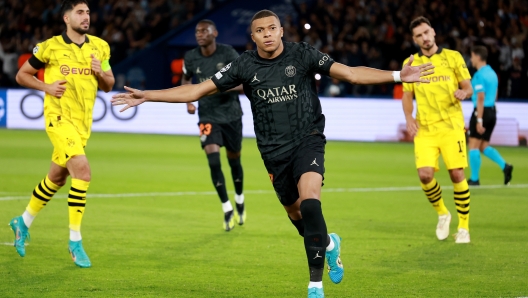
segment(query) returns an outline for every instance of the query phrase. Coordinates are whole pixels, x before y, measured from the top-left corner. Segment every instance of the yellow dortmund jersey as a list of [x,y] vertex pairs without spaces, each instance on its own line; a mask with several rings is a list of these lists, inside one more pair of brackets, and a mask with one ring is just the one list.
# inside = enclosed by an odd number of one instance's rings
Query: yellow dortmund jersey
[[[459,82],[471,79],[467,66],[460,53],[452,50],[439,48],[437,52],[430,57],[425,56],[420,53],[414,54],[414,59],[413,66],[431,62],[435,67],[433,75],[426,77],[431,80],[429,84],[417,83],[403,83],[403,91],[408,92],[414,92],[417,104],[417,109],[416,118],[419,124],[419,133],[434,133],[447,130],[460,130],[464,129],[464,118],[460,101],[454,97],[454,93],[459,87]],[[408,57],[403,64],[408,63]]]
[[72,42],[65,32],[61,35],[55,36],[41,43],[37,44],[29,61],[32,66],[37,69],[44,67],[44,82],[50,84],[58,80],[66,80],[66,90],[61,99],[46,93],[44,103],[44,114],[47,119],[60,117],[61,120],[71,122],[76,128],[81,137],[88,139],[91,131],[93,109],[98,89],[98,81],[96,75],[91,71],[92,54],[103,63],[101,68],[105,71],[109,69],[110,48],[107,42],[97,37],[90,35],[86,35],[86,41],[80,46]]

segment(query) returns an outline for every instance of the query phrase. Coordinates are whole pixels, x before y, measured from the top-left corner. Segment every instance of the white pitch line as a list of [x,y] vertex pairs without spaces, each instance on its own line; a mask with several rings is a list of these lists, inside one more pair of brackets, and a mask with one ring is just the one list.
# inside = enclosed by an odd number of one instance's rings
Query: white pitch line
[[[12,242],[1,242],[0,245],[10,246],[14,246],[14,243]],[[28,246],[29,244],[30,243],[25,243],[25,246]]]
[[[141,197],[156,197],[195,196],[202,196],[217,195],[217,192],[211,191],[204,192],[163,192],[141,193],[96,194],[89,193],[89,198],[118,198]],[[390,187],[368,188],[322,188],[323,193],[342,193],[365,192],[388,192],[411,191],[422,191],[421,187],[413,186],[406,187]],[[519,189],[528,188],[528,184],[515,184],[510,186],[498,185],[484,185],[476,187],[472,187],[472,189],[503,189],[514,188]],[[10,196],[0,197],[0,201],[24,200],[30,198],[28,194],[24,196]],[[245,190],[244,194],[271,194],[275,192],[272,190]],[[442,186],[443,189],[453,189],[451,185]]]

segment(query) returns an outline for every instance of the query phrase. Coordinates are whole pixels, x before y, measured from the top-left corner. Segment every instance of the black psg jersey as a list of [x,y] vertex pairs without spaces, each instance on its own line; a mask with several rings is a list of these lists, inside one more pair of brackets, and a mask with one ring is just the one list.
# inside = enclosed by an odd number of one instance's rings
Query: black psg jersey
[[284,50],[279,56],[273,59],[265,59],[260,57],[256,51],[247,51],[234,61],[224,67],[211,78],[220,91],[224,91],[243,83],[244,91],[250,101],[253,114],[254,127],[258,146],[263,159],[272,158],[290,150],[297,146],[303,138],[311,134],[320,134],[324,133],[325,120],[317,94],[314,73],[328,75],[331,65],[335,62],[328,55],[320,52],[305,42],[298,43],[284,42]]
[[[199,83],[203,82],[211,78],[212,76],[226,65],[236,59],[239,56],[232,46],[221,44],[217,44],[217,48],[212,55],[207,57],[203,56],[199,47],[189,51],[185,54],[183,71],[185,75],[190,78],[194,76]],[[238,92],[225,92],[204,97],[199,100],[198,114],[200,122],[223,123],[228,123],[240,119],[242,112],[239,99]]]

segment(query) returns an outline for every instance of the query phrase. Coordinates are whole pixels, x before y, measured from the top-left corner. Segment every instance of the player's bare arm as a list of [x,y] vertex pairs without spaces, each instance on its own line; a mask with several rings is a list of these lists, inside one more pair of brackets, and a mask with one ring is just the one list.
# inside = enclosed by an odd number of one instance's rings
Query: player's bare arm
[[[190,102],[188,102],[187,105],[187,110],[189,114],[195,114],[196,110],[196,106]],[[192,78],[185,75],[182,76],[182,81],[181,85],[187,85],[192,84]],[[225,92],[235,91],[240,92],[238,91],[243,91],[243,87],[242,84],[238,85],[238,86],[228,90]]]
[[226,92],[230,92],[234,91],[238,92],[243,91],[243,85],[241,84],[233,88],[226,91]]
[[402,104],[405,117],[406,121],[406,125],[407,131],[411,136],[415,136],[419,128],[418,124],[416,120],[412,115],[413,111],[413,96],[414,96],[413,92],[405,91],[403,94],[402,100]]
[[482,135],[487,130],[483,126],[482,120],[484,111],[484,105],[485,93],[480,91],[477,95],[477,104],[476,108],[477,112],[477,121],[476,128],[478,133]]
[[168,89],[158,90],[149,90],[143,91],[125,86],[124,88],[129,92],[127,93],[120,93],[113,96],[111,101],[113,105],[126,105],[123,109],[119,110],[122,112],[130,108],[141,104],[146,101],[153,102],[160,102],[183,103],[191,102],[199,100],[201,97],[214,94],[219,91],[214,83],[210,79],[199,84],[188,84]]
[[38,71],[38,70],[34,68],[27,60],[20,69],[17,74],[16,79],[17,83],[24,87],[33,89],[43,91],[53,96],[60,98],[64,93],[66,89],[66,80],[57,80],[51,84],[47,84],[41,81],[34,76]]
[[[339,80],[348,82],[352,84],[357,84],[361,85],[370,84],[376,84],[391,83],[399,80],[393,76],[393,71],[387,71],[365,67],[351,67],[338,63],[334,63],[330,69],[330,76]],[[429,83],[429,79],[424,78],[434,73],[434,66],[430,63],[414,66],[410,66],[414,60],[414,56],[411,56],[408,63],[405,64],[403,68],[399,73],[400,79],[401,81],[410,83],[415,82]]]
[[460,85],[460,90],[459,88],[456,92],[455,90],[454,96],[459,100],[464,100],[471,97],[473,93],[473,89],[470,80],[464,80],[459,83]]
[[102,70],[101,61],[95,57],[96,56],[92,54],[91,56],[92,60],[91,65],[93,73],[95,74],[98,80],[98,84],[99,88],[105,92],[107,92],[111,91],[115,82],[115,79],[113,73],[111,69],[104,71]]

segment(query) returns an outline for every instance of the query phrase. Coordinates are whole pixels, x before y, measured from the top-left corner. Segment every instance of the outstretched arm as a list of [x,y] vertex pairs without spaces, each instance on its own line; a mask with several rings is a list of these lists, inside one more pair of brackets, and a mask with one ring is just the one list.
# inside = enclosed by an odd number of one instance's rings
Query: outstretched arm
[[403,69],[399,72],[386,71],[367,67],[351,67],[338,63],[332,64],[329,75],[333,78],[353,84],[358,84],[362,85],[371,84],[380,84],[404,81],[402,82],[416,82],[429,83],[429,79],[424,78],[434,73],[434,66],[430,63],[428,63],[416,66],[410,66],[415,59],[412,55],[408,63],[404,65]]
[[210,80],[208,80],[199,84],[188,84],[168,89],[158,90],[149,90],[143,91],[124,86],[128,93],[120,93],[113,96],[111,101],[113,105],[126,105],[121,111],[121,112],[147,101],[154,102],[165,102],[182,103],[195,101],[204,96],[213,94],[218,92],[216,85]]

